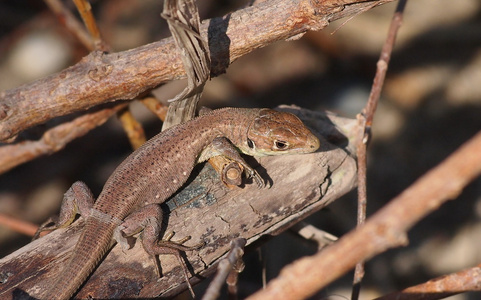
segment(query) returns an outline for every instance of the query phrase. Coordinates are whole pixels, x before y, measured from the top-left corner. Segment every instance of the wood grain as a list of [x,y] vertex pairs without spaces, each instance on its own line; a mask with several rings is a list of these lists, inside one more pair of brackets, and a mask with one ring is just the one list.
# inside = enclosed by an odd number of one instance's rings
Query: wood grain
[[[337,199],[355,186],[356,163],[352,155],[352,142],[346,137],[357,121],[337,117],[332,115],[285,107],[283,108],[296,113],[317,131],[322,145],[318,152],[312,154],[259,158],[258,165],[254,159],[249,160],[262,176],[272,182],[272,188],[259,189],[248,182],[241,188],[228,189],[219,181],[219,177],[207,163],[187,186],[169,201],[165,211],[172,210],[166,217],[166,232],[175,232],[174,240],[189,236],[193,237],[185,245],[193,245],[203,241],[207,244],[199,250],[186,253],[188,264],[196,276],[190,280],[194,284],[214,271],[217,263],[230,248],[229,244],[232,239],[238,237],[246,238],[249,245],[262,243],[262,238],[279,233]],[[115,246],[80,291],[78,297],[110,298],[169,296],[177,294],[187,288],[176,258],[165,255],[160,257],[163,277],[159,279],[155,273],[154,264],[141,247],[139,242],[134,247],[124,253],[119,246]],[[41,294],[64,266],[81,232],[83,220],[81,218],[69,228],[55,231],[0,260],[0,278],[5,278],[0,286],[0,298],[5,299],[28,294],[35,297],[49,297]]]

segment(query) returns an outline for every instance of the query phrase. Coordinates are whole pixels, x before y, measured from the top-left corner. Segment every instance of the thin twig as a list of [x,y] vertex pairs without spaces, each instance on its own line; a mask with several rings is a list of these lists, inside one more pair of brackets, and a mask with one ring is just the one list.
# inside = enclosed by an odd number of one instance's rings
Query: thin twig
[[270,282],[266,288],[247,299],[278,299],[282,298],[303,299],[311,295],[349,270],[357,263],[372,257],[392,247],[403,245],[407,243],[406,232],[416,223],[429,213],[435,210],[442,204],[448,200],[455,199],[466,185],[481,174],[481,131],[441,163],[419,179],[374,215],[361,227],[343,236],[335,243],[314,256],[303,258],[284,268],[278,277]]
[[79,21],[75,17],[63,4],[60,0],[44,0],[47,5],[50,9],[57,17],[60,22],[64,25],[66,29],[70,31],[84,47],[90,51],[94,51],[95,46],[90,36]]
[[9,228],[14,231],[24,234],[28,236],[33,237],[37,230],[38,226],[34,224],[18,219],[8,216],[4,214],[0,213],[0,225],[2,225]]
[[10,145],[5,145],[0,148],[0,174],[1,174],[21,164],[34,159],[40,156],[50,154],[58,151],[62,149],[71,141],[86,134],[91,130],[103,124],[115,113],[128,105],[127,103],[122,103],[114,107],[105,109],[92,113],[87,114],[77,118],[72,121],[61,124],[45,132],[40,140],[36,141],[25,141]]
[[205,293],[202,299],[205,300],[213,300],[218,298],[220,294],[221,287],[229,276],[230,286],[230,290],[237,282],[237,277],[230,275],[233,272],[237,273],[243,270],[242,257],[244,253],[243,250],[246,244],[246,239],[239,238],[231,241],[231,249],[225,258],[220,261],[217,268],[217,273]]
[[109,48],[106,43],[104,43],[102,39],[96,22],[91,9],[90,3],[86,0],[73,0],[82,19],[93,41],[94,46],[96,50],[100,50],[106,52],[110,52]]
[[296,224],[289,229],[296,232],[299,235],[305,239],[313,241],[317,243],[318,247],[318,251],[333,243],[339,239],[337,237],[325,231],[319,229],[303,221]]
[[395,292],[375,299],[376,300],[428,300],[443,299],[450,296],[465,292],[476,291],[481,291],[481,263],[475,267],[439,277],[418,285],[410,287],[399,292]]
[[119,119],[133,149],[137,149],[146,142],[146,138],[144,130],[141,124],[135,119],[128,106],[121,110],[117,114]]
[[[377,64],[377,68],[370,95],[366,106],[358,119],[362,126],[360,132],[363,138],[359,138],[359,144],[357,147],[358,169],[358,199],[357,226],[364,224],[366,217],[367,193],[367,182],[366,180],[367,166],[366,148],[371,136],[372,123],[380,96],[392,52],[398,31],[402,23],[403,13],[407,0],[400,0],[393,16],[386,40],[384,44]],[[359,297],[361,282],[364,275],[364,262],[360,261],[355,268],[351,300],[357,300]]]
[[168,107],[164,105],[155,98],[153,97],[146,97],[139,100],[145,106],[152,112],[161,120],[164,121],[168,110]]
[[374,116],[378,101],[375,99],[379,99],[388,66],[390,60],[393,47],[396,39],[397,33],[402,23],[403,12],[406,4],[408,0],[400,0],[397,7],[392,20],[390,27],[388,36],[382,50],[380,58],[377,63],[377,68],[376,73],[371,91],[367,105],[365,113],[366,117],[366,130],[370,130]]
[[[89,33],[95,47],[95,49],[104,52],[110,52],[110,48],[107,43],[103,41],[89,2],[88,0],[73,0],[82,19]],[[117,113],[117,114],[123,128],[128,137],[130,144],[134,150],[139,148],[146,140],[145,133],[140,123],[136,120],[131,112],[130,107],[127,106]]]

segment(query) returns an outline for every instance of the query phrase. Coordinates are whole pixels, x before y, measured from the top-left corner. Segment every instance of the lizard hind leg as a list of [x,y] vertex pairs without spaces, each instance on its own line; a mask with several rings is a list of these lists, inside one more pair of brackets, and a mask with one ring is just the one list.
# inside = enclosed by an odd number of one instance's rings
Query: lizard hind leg
[[161,255],[168,254],[176,256],[179,262],[189,289],[194,298],[194,293],[189,281],[189,272],[185,262],[180,252],[186,251],[197,250],[205,244],[201,243],[190,247],[183,244],[191,238],[188,236],[178,241],[171,241],[173,234],[168,234],[165,240],[159,239],[162,225],[163,212],[158,204],[149,204],[134,212],[125,218],[123,223],[117,229],[114,237],[121,246],[126,246],[125,241],[125,236],[131,236],[142,231],[141,237],[142,245],[144,249],[154,262],[155,269],[158,276],[161,276],[160,266],[156,256]]
[[169,235],[166,240],[158,240],[154,243],[151,243],[152,240],[144,238],[146,234],[151,235],[150,231],[155,231],[151,226],[145,228],[142,237],[142,241],[143,247],[148,254],[151,258],[154,264],[156,270],[157,276],[162,277],[161,273],[160,264],[159,260],[157,259],[159,255],[163,255],[168,254],[174,255],[177,259],[182,270],[186,283],[193,298],[195,298],[195,294],[189,280],[189,271],[183,256],[182,256],[181,252],[186,251],[197,250],[205,244],[203,242],[196,245],[190,247],[182,244],[190,239],[190,235],[178,241],[171,241],[170,239],[174,234]]
[[90,214],[91,209],[94,203],[94,198],[90,190],[84,182],[77,181],[70,187],[64,195],[62,202],[59,216],[51,217],[38,228],[33,238],[34,240],[38,238],[43,231],[51,231],[60,228],[64,228],[73,223],[77,214],[79,214],[86,219]]

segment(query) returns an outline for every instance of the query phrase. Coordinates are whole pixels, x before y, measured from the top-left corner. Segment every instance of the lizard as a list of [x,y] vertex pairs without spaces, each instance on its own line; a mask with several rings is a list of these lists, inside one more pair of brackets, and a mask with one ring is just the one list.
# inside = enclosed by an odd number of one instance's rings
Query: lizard
[[[163,254],[175,254],[180,261],[180,251],[194,250],[202,246],[187,247],[182,244],[190,237],[179,242],[159,239],[163,210],[159,207],[186,182],[195,165],[217,155],[224,155],[242,165],[247,176],[253,178],[260,188],[265,184],[259,174],[246,163],[239,153],[254,156],[276,155],[310,153],[316,151],[320,145],[319,139],[293,114],[266,109],[224,108],[210,111],[184,123],[174,126],[156,135],[128,156],[109,177],[96,201],[87,186],[82,182],[77,182],[66,192],[62,202],[59,218],[52,226],[41,226],[38,232],[70,226],[78,213],[85,219],[85,225],[68,262],[44,295],[50,299],[69,299],[73,296],[113,245],[117,242],[124,248],[129,248],[126,237],[142,232],[140,238],[145,251],[152,257]],[[184,264],[184,275],[191,291],[186,269]]]

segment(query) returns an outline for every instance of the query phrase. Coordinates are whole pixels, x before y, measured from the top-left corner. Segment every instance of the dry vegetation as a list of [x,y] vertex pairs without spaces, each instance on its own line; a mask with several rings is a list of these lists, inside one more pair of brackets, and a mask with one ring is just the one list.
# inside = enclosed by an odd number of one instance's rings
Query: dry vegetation
[[[398,195],[417,179],[444,159],[481,129],[481,3],[477,0],[417,0],[408,2],[374,123],[372,140],[368,149],[368,217]],[[366,104],[380,51],[396,4],[392,2],[370,10],[355,17],[343,26],[344,19],[333,23],[321,31],[312,31],[293,41],[279,41],[245,55],[241,52],[235,54],[239,58],[221,75],[208,82],[200,104],[212,107],[232,106],[253,107],[273,107],[280,104],[294,104],[314,110],[330,110],[353,118]],[[408,233],[409,245],[383,253],[368,261],[360,299],[370,299],[415,285],[436,277],[476,266],[481,262],[481,181],[475,178],[453,201],[447,202],[412,228]],[[83,180],[98,194],[107,177],[132,148],[118,121],[113,117],[104,125],[67,144],[63,150],[21,165],[0,176],[0,217],[5,215],[31,223],[38,224],[57,212],[62,195],[75,180]],[[90,52],[67,31],[40,1],[29,2],[3,1],[0,6],[0,91],[7,91],[64,69],[78,62]],[[135,0],[105,0],[93,2],[93,8],[104,40],[116,52],[134,49],[169,36],[166,24],[159,16],[162,8],[157,1]],[[261,247],[266,258],[268,279],[276,277],[283,266],[302,256],[314,254],[317,250],[312,244],[300,242],[298,237],[284,233]],[[356,226],[356,195],[352,192],[309,218],[310,223],[337,236],[342,236]],[[245,297],[261,287],[261,265],[255,252],[245,256],[246,270],[241,274],[240,295]],[[29,243],[30,237],[19,232],[32,232],[31,226],[14,231],[0,224],[0,258]],[[220,16],[241,8],[245,3],[207,0],[198,3],[202,20]],[[79,116],[81,112],[55,118],[22,132],[18,140],[38,140],[46,130]],[[159,131],[162,122],[138,102],[131,105],[134,115],[143,124],[148,137]],[[349,297],[352,274],[348,274],[317,293],[318,298]],[[181,90],[186,83],[174,81],[153,91],[158,98],[165,101]],[[183,69],[176,64],[164,81],[180,77]],[[479,299],[479,291],[456,296],[458,300]],[[151,86],[146,84],[128,95],[138,94]],[[451,175],[448,169],[445,175],[449,179]],[[92,106],[84,104],[80,109]]]

